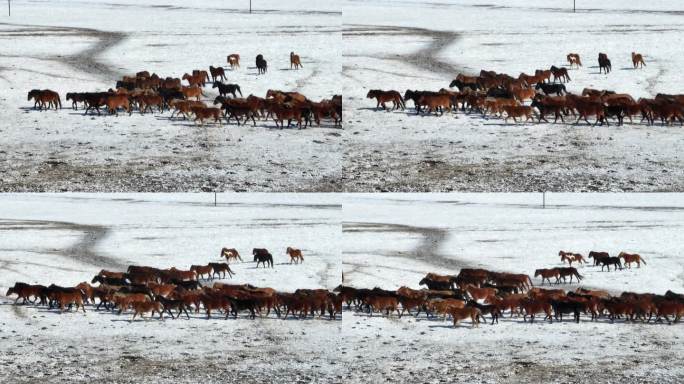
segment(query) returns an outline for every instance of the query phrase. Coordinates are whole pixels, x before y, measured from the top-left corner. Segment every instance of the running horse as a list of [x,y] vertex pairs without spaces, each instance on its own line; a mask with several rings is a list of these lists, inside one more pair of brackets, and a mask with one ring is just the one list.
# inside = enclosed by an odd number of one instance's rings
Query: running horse
[[393,106],[392,110],[401,108],[402,110],[405,109],[405,105],[404,101],[399,92],[392,90],[386,91],[380,90],[374,89],[376,90],[369,90],[366,97],[369,99],[375,98],[377,100],[376,111],[382,105],[383,110],[387,110],[385,103],[390,101],[393,102]]

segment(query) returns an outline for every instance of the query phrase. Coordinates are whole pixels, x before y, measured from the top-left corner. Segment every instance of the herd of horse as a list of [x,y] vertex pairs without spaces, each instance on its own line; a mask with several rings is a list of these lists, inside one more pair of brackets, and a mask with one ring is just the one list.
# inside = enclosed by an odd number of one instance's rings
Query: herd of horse
[[[485,70],[481,70],[478,77],[460,74],[449,84],[449,88],[457,87],[458,91],[445,88],[435,91],[406,90],[403,95],[399,91],[374,89],[368,91],[367,98],[376,100],[376,110],[380,109],[387,110],[406,109],[406,102],[412,100],[416,115],[442,115],[460,110],[465,113],[479,112],[483,117],[492,116],[503,118],[506,124],[510,118],[517,124],[518,119],[526,121],[533,120],[549,122],[546,116],[553,116],[556,124],[559,118],[565,124],[565,117],[572,115],[576,125],[583,121],[591,125],[589,118],[596,118],[594,125],[610,125],[609,119],[617,120],[617,125],[622,125],[627,117],[632,124],[635,118],[641,118],[640,123],[654,124],[657,120],[663,125],[678,122],[684,126],[684,94],[658,94],[653,98],[640,98],[636,100],[629,94],[606,90],[585,88],[580,95],[567,92],[565,84],[571,81],[567,68],[552,66],[548,70],[539,69],[533,74],[522,73],[515,77],[508,74]],[[606,54],[600,53],[598,57],[600,72],[611,72],[611,64]],[[570,68],[582,66],[579,54],[571,53],[566,56]],[[632,52],[632,60],[634,68],[643,67],[645,63],[642,54]],[[387,104],[392,102],[391,109]]]
[[[125,272],[102,270],[89,282],[82,282],[72,287],[65,287],[52,284],[48,286],[17,282],[6,292],[6,296],[16,295],[15,304],[21,299],[23,304],[32,303],[64,312],[73,308],[86,312],[85,305],[90,305],[99,310],[115,311],[119,314],[130,310],[134,319],[139,315],[142,319],[148,312],[152,318],[157,313],[162,321],[165,314],[177,319],[184,313],[189,320],[190,312],[199,313],[202,309],[208,318],[212,318],[212,313],[223,312],[227,320],[230,316],[237,318],[239,313],[248,312],[250,319],[264,314],[269,317],[271,310],[280,318],[296,317],[301,318],[328,316],[331,320],[341,315],[342,302],[339,295],[326,289],[298,289],[293,292],[281,292],[269,287],[258,287],[248,284],[228,284],[212,280],[230,278],[235,274],[228,263],[242,259],[237,249],[225,247],[221,250],[220,256],[229,262],[211,262],[206,265],[192,265],[187,271],[173,267],[165,269],[147,266],[129,266]],[[273,267],[273,256],[264,248],[255,248],[252,252],[256,264]],[[289,246],[286,251],[290,258],[290,263],[304,262],[301,250]]]
[[[141,71],[132,76],[125,76],[116,82],[115,87],[105,92],[68,92],[65,99],[72,102],[71,109],[78,110],[80,103],[86,115],[90,112],[100,115],[102,107],[109,114],[117,115],[120,109],[131,115],[135,109],[141,114],[173,110],[170,118],[181,117],[186,120],[190,119],[202,125],[206,122],[213,122],[221,125],[224,119],[228,124],[233,118],[237,124],[247,124],[250,119],[255,127],[257,119],[274,120],[276,127],[285,128],[284,121],[289,128],[294,121],[300,129],[312,126],[314,122],[320,127],[322,119],[332,119],[335,127],[341,126],[342,110],[342,95],[335,95],[331,98],[315,102],[298,92],[288,92],[270,89],[263,98],[251,94],[244,98],[239,84],[223,83],[227,79],[224,67],[209,66],[209,71],[196,69],[179,77],[162,77],[148,71]],[[33,89],[28,94],[28,101],[34,100],[33,108],[39,110],[62,109],[61,97],[57,92],[47,89]],[[207,96],[202,89],[209,84],[220,93],[210,106],[201,99]],[[226,59],[233,70],[239,68],[240,59],[239,54],[231,54]],[[291,69],[302,69],[301,60],[297,54],[290,52]],[[267,72],[267,64],[262,55],[258,55],[256,61],[259,74]]]
[[[461,320],[470,319],[473,327],[479,326],[480,320],[487,321],[484,315],[490,315],[492,325],[507,311],[513,316],[523,317],[523,321],[532,323],[538,314],[545,315],[544,320],[563,321],[563,315],[572,315],[573,320],[578,323],[582,314],[588,315],[593,322],[605,317],[612,323],[621,318],[625,321],[660,322],[664,319],[669,324],[679,321],[684,314],[684,295],[669,291],[662,295],[647,293],[624,292],[619,295],[612,295],[608,291],[579,288],[569,291],[561,289],[547,289],[534,285],[529,275],[470,268],[464,268],[456,275],[427,274],[418,284],[427,288],[417,290],[404,286],[396,290],[357,288],[341,285],[335,289],[349,308],[373,316],[374,312],[390,317],[395,311],[400,319],[405,313],[418,317],[422,311],[428,319],[451,318],[455,328]],[[556,277],[558,283],[567,276],[576,277],[578,282],[583,278],[574,267],[554,268],[559,274],[546,275],[537,270],[534,277],[542,276],[542,284],[551,277]],[[621,252],[616,258],[619,265],[621,258],[627,263],[645,263],[640,255]],[[614,264],[606,252],[591,251],[588,256],[598,263]],[[586,262],[582,255],[560,251],[561,262]]]

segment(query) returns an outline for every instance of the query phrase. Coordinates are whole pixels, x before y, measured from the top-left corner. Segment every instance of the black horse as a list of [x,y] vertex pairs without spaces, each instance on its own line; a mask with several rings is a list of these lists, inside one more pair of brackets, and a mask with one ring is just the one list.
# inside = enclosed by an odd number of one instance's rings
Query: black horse
[[542,83],[538,83],[535,87],[536,90],[542,90],[546,95],[553,94],[560,96],[567,92],[566,88],[564,84],[556,84]]
[[437,281],[429,279],[426,277],[419,282],[419,285],[425,285],[431,290],[451,290],[453,287],[453,281]]
[[456,79],[449,84],[450,89],[451,88],[456,87],[461,91],[462,91],[467,88],[468,89],[477,90],[481,89],[481,87],[479,83],[465,83],[460,80]]
[[117,278],[107,277],[99,275],[97,275],[91,280],[91,284],[94,284],[99,282],[101,284],[119,286],[127,286],[131,284],[129,280],[125,278]]
[[168,299],[162,296],[156,296],[154,300],[161,304],[163,309],[160,315],[160,319],[163,315],[163,312],[168,312],[172,319],[176,318],[171,310],[174,309],[178,309],[178,318],[184,312],[189,320],[190,318],[186,306],[182,300],[176,299]]
[[599,263],[600,263],[602,268],[601,271],[606,266],[608,267],[608,271],[610,271],[610,265],[615,265],[615,270],[619,269],[622,270],[622,265],[619,257],[604,257],[606,258],[599,259]]
[[606,54],[602,53],[599,53],[598,60],[600,72],[605,71],[605,74],[608,74],[612,69],[611,62],[608,58]]
[[266,268],[268,263],[272,269],[273,267],[273,258],[271,254],[269,253],[267,249],[261,249],[255,248],[253,249],[254,261],[257,262],[257,269],[259,265],[262,262],[265,268]]
[[225,84],[219,81],[215,81],[212,86],[212,90],[214,88],[218,88],[219,93],[222,97],[223,96],[227,95],[228,93],[232,94],[235,99],[236,96],[236,90],[241,96],[242,97],[243,96],[241,92],[240,86],[237,84]]
[[610,256],[608,252],[594,251],[590,251],[588,255],[588,258],[594,258],[594,265],[597,266],[599,265],[600,261],[601,260]]
[[508,90],[500,87],[494,87],[487,90],[486,97],[490,97],[501,98],[511,99],[513,98],[513,94]]
[[262,54],[258,54],[256,58],[256,66],[258,70],[258,74],[265,74],[267,70],[267,61],[264,59]]

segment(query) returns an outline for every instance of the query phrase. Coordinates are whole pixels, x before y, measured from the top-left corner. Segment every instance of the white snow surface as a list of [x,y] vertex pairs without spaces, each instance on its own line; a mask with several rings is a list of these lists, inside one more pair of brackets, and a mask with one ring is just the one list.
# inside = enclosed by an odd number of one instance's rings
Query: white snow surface
[[[581,54],[584,67],[569,70],[568,92],[579,93],[586,87],[615,90],[638,97],[653,97],[658,93],[684,93],[681,71],[682,59],[673,49],[679,45],[684,28],[683,3],[675,1],[628,2],[612,0],[597,2],[577,1],[578,12],[572,13],[572,1],[472,1],[428,1],[348,0],[343,2],[345,126],[354,144],[346,149],[344,172],[348,191],[541,191],[682,191],[682,150],[684,145],[679,124],[668,127],[627,124],[621,127],[591,127],[587,125],[522,123],[505,125],[502,119],[459,113],[447,116],[414,116],[413,103],[408,101],[409,110],[388,113],[374,110],[376,102],[365,97],[369,89],[395,89],[403,94],[406,89],[435,91],[448,86],[458,73],[476,75],[483,69],[507,73],[516,77],[522,72],[533,74],[536,69],[567,65],[566,54],[573,52]],[[607,75],[598,75],[597,52],[606,52],[613,62],[613,71]],[[647,66],[642,69],[632,70],[631,52],[643,53]]]
[[[108,192],[207,191],[268,191],[327,190],[328,181],[339,175],[341,130],[324,121],[321,126],[304,130],[275,128],[273,121],[258,121],[256,126],[216,125],[197,126],[182,119],[169,120],[170,113],[126,116],[83,116],[83,111],[72,111],[65,97],[67,92],[105,91],[123,76],[146,70],[164,76],[179,77],[196,69],[208,70],[210,65],[228,67],[226,56],[231,53],[241,54],[241,69],[227,71],[228,83],[239,83],[245,97],[251,94],[264,97],[268,88],[300,92],[315,101],[341,93],[341,9],[332,1],[253,1],[254,13],[248,13],[248,1],[125,1],[107,2],[85,1],[16,1],[12,3],[12,16],[0,11],[0,88],[0,107],[6,112],[0,126],[0,189],[4,191],[104,191]],[[47,89],[59,91],[65,110],[41,112],[30,110],[33,104],[26,101],[29,89]],[[253,58],[262,53],[270,65],[267,75],[257,76]],[[292,50],[301,56],[303,70],[289,70],[289,55]],[[208,84],[204,89],[209,105],[219,93]]]
[[[601,272],[599,267],[585,265],[577,268],[584,279],[581,286],[608,290],[615,294],[625,291],[664,293],[667,289],[684,292],[684,245],[678,240],[684,224],[684,197],[680,194],[547,194],[544,208],[542,194],[403,194],[346,196],[344,207],[344,244],[343,267],[345,284],[353,287],[395,289],[403,285],[418,289],[420,279],[427,273],[456,274],[464,266],[534,275],[534,269],[561,266],[558,250],[572,251],[586,255],[591,250],[608,251],[612,256],[623,251],[641,254],[648,264],[620,271]],[[496,325],[484,324],[472,329],[469,320],[462,321],[455,329],[450,321],[429,320],[424,316],[386,317],[345,310],[343,320],[343,354],[348,365],[357,367],[347,382],[394,381],[440,382],[444,377],[453,382],[573,382],[680,382],[684,372],[675,362],[683,357],[682,325],[627,323],[621,320],[613,324],[605,319],[593,322],[584,315],[578,325],[570,321],[524,323],[522,318],[504,316]],[[561,287],[574,290],[580,285],[575,283]]]
[[[223,246],[238,248],[245,262],[230,265],[237,275],[222,282],[268,286],[283,291],[293,291],[298,288],[333,288],[340,283],[341,263],[340,247],[341,207],[333,195],[252,194],[218,194],[216,207],[213,194],[97,194],[60,194],[54,195],[12,194],[0,196],[0,294],[17,281],[71,286],[91,279],[100,269],[123,270],[130,264],[187,269],[190,265],[221,261],[218,253]],[[336,342],[341,326],[339,319],[279,320],[273,315],[253,320],[244,317],[226,320],[217,314],[207,321],[205,313],[191,314],[191,319],[131,320],[131,312],[118,315],[88,306],[86,313],[50,311],[43,307],[12,305],[12,300],[2,295],[0,301],[0,382],[90,382],[97,379],[116,383],[171,382],[181,373],[180,382],[228,382],[337,381]],[[275,257],[274,269],[256,268],[250,256],[253,247],[267,247]],[[290,265],[284,250],[288,245],[301,248],[305,258],[304,264]]]

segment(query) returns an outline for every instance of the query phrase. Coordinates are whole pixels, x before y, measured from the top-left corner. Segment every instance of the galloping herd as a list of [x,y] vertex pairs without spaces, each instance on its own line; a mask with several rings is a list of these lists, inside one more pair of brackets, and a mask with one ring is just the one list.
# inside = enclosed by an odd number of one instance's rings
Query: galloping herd
[[[574,321],[579,323],[582,314],[589,315],[593,322],[605,317],[612,323],[619,318],[625,321],[659,322],[665,319],[668,324],[679,321],[684,314],[684,295],[668,291],[663,295],[647,293],[624,292],[617,296],[611,295],[608,291],[582,288],[571,291],[535,287],[529,275],[490,271],[485,269],[462,268],[458,275],[444,275],[429,273],[418,283],[428,288],[419,290],[403,286],[395,291],[385,290],[377,287],[372,289],[358,288],[341,285],[336,288],[349,309],[353,306],[357,312],[363,312],[372,317],[375,312],[388,317],[395,311],[400,319],[406,313],[418,317],[421,312],[425,313],[428,319],[451,317],[455,328],[460,320],[470,319],[473,327],[478,327],[481,318],[486,324],[485,315],[490,315],[492,325],[507,311],[513,316],[522,317],[524,322],[529,318],[531,324],[538,314],[545,314],[544,320],[562,321],[565,314],[572,315]],[[641,255],[622,252],[618,257],[612,257],[606,252],[591,251],[588,258],[594,258],[594,266],[614,265],[622,271],[621,258],[628,265],[645,263]],[[535,277],[542,276],[542,283],[552,277],[556,277],[555,284],[566,283],[566,276],[576,277],[578,283],[582,278],[574,267],[561,267],[535,271]],[[560,251],[561,262],[586,262],[582,254]]]
[[[328,316],[330,320],[341,316],[342,302],[340,296],[325,289],[298,289],[293,292],[280,292],[268,287],[258,287],[248,284],[229,284],[218,282],[208,283],[216,279],[231,278],[234,273],[228,262],[243,260],[235,248],[223,248],[220,254],[227,262],[211,262],[206,265],[193,265],[186,271],[174,267],[163,269],[147,266],[129,266],[125,272],[102,270],[92,278],[91,283],[83,282],[71,287],[35,285],[18,282],[6,292],[6,296],[17,294],[14,305],[22,298],[22,304],[33,303],[63,312],[74,308],[85,312],[86,303],[98,310],[115,311],[119,314],[129,310],[133,313],[133,317],[158,314],[163,321],[165,314],[177,319],[183,314],[190,320],[190,310],[197,314],[203,309],[208,319],[212,317],[212,312],[223,312],[227,320],[231,315],[237,319],[239,312],[249,312],[249,318],[262,317],[265,310],[267,317],[273,310],[279,318],[287,319],[289,315],[302,319]],[[273,256],[267,249],[255,248],[252,252],[256,263],[273,269]],[[298,264],[304,261],[301,250],[288,246],[286,253],[292,263]]]
[[[543,120],[548,123],[547,116],[554,115],[554,123],[571,115],[576,118],[575,125],[582,121],[591,124],[589,118],[596,118],[594,125],[610,125],[609,118],[616,119],[618,127],[627,118],[633,123],[633,118],[641,118],[640,123],[646,121],[648,125],[652,125],[658,120],[664,125],[674,124],[675,120],[684,126],[684,94],[657,94],[654,99],[644,98],[634,99],[631,95],[610,90],[603,90],[584,88],[581,95],[569,93],[564,84],[571,81],[567,68],[552,66],[546,70],[537,69],[534,75],[521,73],[516,77],[503,73],[481,70],[479,76],[467,76],[461,73],[450,83],[449,88],[457,87],[458,92],[443,88],[437,91],[406,90],[403,96],[396,90],[386,90],[372,89],[367,94],[367,98],[376,100],[376,109],[388,110],[387,103],[392,102],[392,109],[405,109],[407,100],[413,101],[416,114],[430,115],[435,114],[441,116],[446,112],[480,113],[483,117],[494,116],[504,119],[504,124],[511,118],[516,124],[520,118],[526,122],[537,117],[539,123]],[[612,68],[611,61],[604,52],[598,55],[599,71],[608,74]],[[569,53],[567,59],[570,68],[582,66],[580,55],[576,53]],[[642,68],[645,64],[642,54],[632,52],[633,69]]]
[[[84,110],[84,114],[96,111],[99,116],[103,107],[108,114],[117,114],[120,109],[131,115],[135,109],[142,114],[173,110],[170,119],[181,116],[186,120],[192,118],[194,122],[204,125],[205,121],[212,121],[221,125],[224,118],[228,124],[233,118],[238,125],[247,124],[250,119],[256,127],[256,119],[273,120],[277,127],[283,128],[286,120],[288,128],[294,120],[299,130],[312,125],[314,121],[320,127],[322,119],[332,119],[335,127],[341,127],[342,111],[342,96],[338,95],[315,102],[298,92],[286,92],[269,88],[264,98],[255,96],[251,94],[244,98],[239,84],[223,83],[226,79],[225,68],[210,66],[209,71],[196,69],[179,77],[162,77],[148,71],[142,71],[133,76],[125,76],[116,82],[115,88],[104,92],[68,92],[65,99],[72,102],[72,109],[77,110],[80,104]],[[62,108],[61,97],[56,91],[34,89],[28,92],[28,101],[34,100],[33,108],[40,110],[53,108],[57,110]],[[206,95],[202,90],[208,83],[220,93],[213,101],[213,106],[208,106],[201,98]],[[266,74],[268,66],[267,62],[260,53],[256,58],[256,65],[259,74]],[[232,71],[240,68],[240,54],[230,54],[227,59]],[[290,56],[290,69],[302,68],[300,56],[291,51]]]

